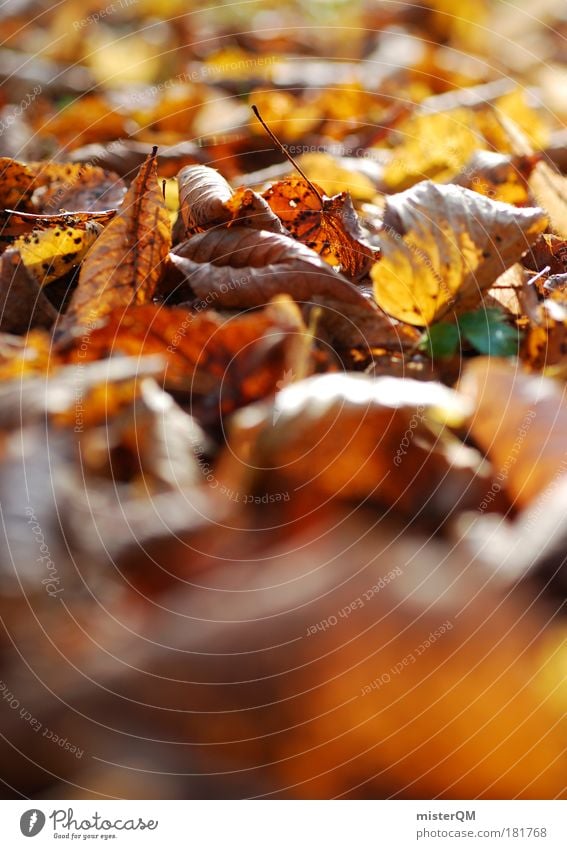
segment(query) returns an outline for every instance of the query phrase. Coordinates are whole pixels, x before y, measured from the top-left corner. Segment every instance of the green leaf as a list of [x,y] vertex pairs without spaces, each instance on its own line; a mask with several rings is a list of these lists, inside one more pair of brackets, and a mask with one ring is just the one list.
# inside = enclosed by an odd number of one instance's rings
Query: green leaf
[[466,313],[459,317],[458,323],[463,335],[479,353],[495,356],[513,356],[517,353],[519,340],[518,329],[506,323],[505,316],[499,308],[482,308],[477,311]]
[[419,349],[426,352],[434,359],[452,356],[455,352],[459,343],[459,329],[455,324],[451,324],[444,322],[440,322],[430,326],[423,334],[419,344]]

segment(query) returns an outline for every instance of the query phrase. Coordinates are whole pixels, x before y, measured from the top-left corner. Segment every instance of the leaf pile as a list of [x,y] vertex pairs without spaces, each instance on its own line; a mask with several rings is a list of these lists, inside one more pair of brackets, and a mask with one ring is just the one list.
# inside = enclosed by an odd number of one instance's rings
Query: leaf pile
[[0,680],[32,717],[70,746],[56,746],[0,698],[0,754],[7,791],[19,797],[227,798],[269,796],[291,798],[565,798],[567,535],[564,516],[567,493],[567,184],[564,12],[550,2],[541,25],[525,6],[465,2],[456,15],[446,2],[235,4],[202,8],[174,0],[113,4],[112,15],[75,0],[52,5],[23,0],[0,12],[0,76],[5,81],[0,108],[0,561]]

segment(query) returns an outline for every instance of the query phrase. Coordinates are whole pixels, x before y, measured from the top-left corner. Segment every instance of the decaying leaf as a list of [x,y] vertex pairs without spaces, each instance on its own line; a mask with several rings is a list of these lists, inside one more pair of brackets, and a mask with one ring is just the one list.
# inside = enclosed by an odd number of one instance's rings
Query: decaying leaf
[[10,208],[16,208],[24,211],[34,209],[32,200],[34,175],[29,166],[15,160],[5,157],[0,157],[0,210]]
[[283,233],[284,229],[279,220],[262,197],[248,188],[241,188],[234,192],[228,182],[215,170],[206,166],[187,166],[178,173],[180,208],[186,235],[192,235],[229,222],[236,222],[255,229]]
[[3,333],[24,334],[34,328],[39,327],[50,328],[57,318],[57,312],[41,291],[41,285],[38,281],[36,276],[32,274],[17,250],[9,249],[0,258],[0,329]]
[[344,303],[356,305],[370,312],[374,309],[372,304],[355,285],[336,272],[312,250],[284,235],[235,226],[229,229],[211,230],[193,237],[175,248],[171,254],[171,260],[197,297],[217,306],[243,308],[264,305],[276,294],[285,293],[299,301],[308,302],[316,295],[328,296]]
[[23,263],[40,286],[44,286],[78,266],[104,228],[97,220],[87,220],[84,224],[76,227],[56,225],[46,229],[38,229],[15,240],[13,248],[19,252]]
[[489,199],[457,186],[442,186],[426,181],[404,192],[387,199],[380,240],[382,256],[371,271],[377,303],[391,315],[412,325],[429,325],[449,313],[467,311],[478,305],[483,294],[509,266],[515,263],[544,230],[548,220],[541,209],[519,209]]
[[33,199],[37,212],[56,214],[61,210],[72,211],[102,211],[119,208],[127,188],[118,175],[97,165],[76,163],[31,162],[28,167],[34,176],[34,192]]
[[362,276],[368,269],[376,253],[364,240],[364,236],[349,194],[345,192],[328,198],[318,186],[308,184],[302,177],[290,177],[272,185],[263,195],[270,207],[293,237],[318,253],[331,265],[339,265],[344,273],[355,278]]
[[82,266],[78,284],[61,327],[67,330],[93,323],[116,308],[145,303],[150,300],[162,276],[171,241],[169,218],[157,177],[155,151],[148,158],[130,187],[118,214],[112,220],[87,256]]

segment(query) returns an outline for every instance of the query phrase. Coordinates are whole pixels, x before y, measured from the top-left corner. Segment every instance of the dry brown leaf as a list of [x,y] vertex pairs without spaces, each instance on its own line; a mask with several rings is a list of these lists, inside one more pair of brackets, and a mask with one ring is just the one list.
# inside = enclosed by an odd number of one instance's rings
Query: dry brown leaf
[[130,187],[119,212],[107,227],[83,262],[78,283],[61,326],[66,330],[92,323],[111,312],[114,308],[146,303],[151,299],[164,271],[164,265],[171,242],[169,216],[157,178],[155,150],[148,158]]
[[36,210],[40,213],[57,213],[61,210],[72,211],[104,211],[118,208],[123,200],[126,189],[124,182],[117,174],[89,163],[32,162],[27,166],[34,175],[34,194],[33,198]]
[[192,235],[226,223],[234,221],[256,229],[282,233],[284,229],[279,220],[262,197],[250,189],[244,187],[234,191],[224,177],[215,170],[206,166],[197,165],[184,168],[178,174],[180,209],[186,235]]
[[387,199],[380,238],[382,255],[371,271],[376,299],[380,307],[394,317],[413,325],[422,326],[431,324],[453,311],[458,313],[476,308],[484,293],[508,267],[514,264],[545,229],[548,219],[539,208],[520,209],[489,199],[461,187],[424,181],[411,189]]
[[353,304],[369,312],[375,311],[375,307],[354,284],[336,272],[312,250],[284,235],[235,226],[229,229],[213,230],[197,235],[175,248],[170,255],[174,265],[183,276],[196,296],[214,306],[243,308],[264,305],[276,294],[287,293],[298,301],[309,302],[317,295],[329,296],[345,304]]
[[41,291],[39,283],[26,267],[19,254],[16,250],[10,249],[0,257],[0,330],[5,333],[23,334],[36,327],[51,327],[57,316],[57,312]]

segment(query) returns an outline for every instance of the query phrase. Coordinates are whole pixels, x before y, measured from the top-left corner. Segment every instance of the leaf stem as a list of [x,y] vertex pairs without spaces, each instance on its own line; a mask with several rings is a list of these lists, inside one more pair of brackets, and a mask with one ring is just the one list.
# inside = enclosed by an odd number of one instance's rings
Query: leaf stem
[[307,176],[295,160],[289,153],[284,146],[278,139],[273,132],[268,126],[261,116],[258,109],[255,105],[251,105],[251,108],[254,114],[260,122],[267,133],[278,148],[291,163],[310,187],[317,197],[321,205],[321,208],[324,209],[324,202],[320,192],[317,188]]

